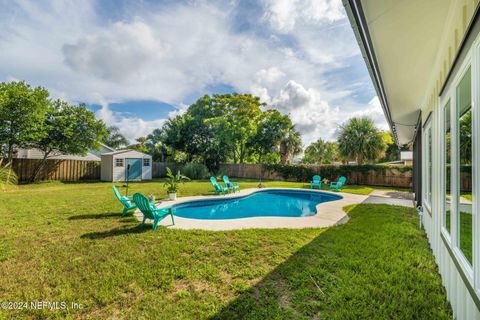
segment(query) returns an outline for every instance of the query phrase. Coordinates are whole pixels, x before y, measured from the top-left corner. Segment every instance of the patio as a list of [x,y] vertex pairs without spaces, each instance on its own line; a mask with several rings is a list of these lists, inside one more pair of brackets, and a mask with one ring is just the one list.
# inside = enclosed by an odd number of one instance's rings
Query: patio
[[[253,228],[290,228],[288,229],[315,227],[320,228],[324,228],[346,223],[349,219],[343,208],[350,205],[365,203],[387,204],[413,207],[412,195],[408,192],[398,191],[374,190],[370,195],[360,195],[343,192],[334,192],[323,190],[320,191],[308,189],[309,191],[320,192],[341,195],[343,199],[321,203],[316,206],[318,214],[307,217],[257,217],[237,219],[212,220],[210,219],[191,219],[175,216],[175,225],[172,225],[168,217],[160,222],[159,226],[182,229],[221,230],[233,230]],[[188,202],[210,199],[233,199],[247,196],[259,190],[258,188],[250,188],[226,195],[192,196],[179,198],[173,201],[169,200],[157,202],[157,207],[160,208]],[[134,213],[139,222],[143,220],[143,214],[138,210]],[[298,190],[298,188],[281,188],[284,190]],[[279,188],[265,188],[264,190],[271,190]],[[153,223],[150,219],[146,223]]]

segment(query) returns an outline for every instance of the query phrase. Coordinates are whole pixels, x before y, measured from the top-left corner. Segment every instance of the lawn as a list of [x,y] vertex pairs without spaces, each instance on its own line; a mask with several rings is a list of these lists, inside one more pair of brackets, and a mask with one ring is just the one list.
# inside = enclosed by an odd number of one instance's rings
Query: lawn
[[[418,218],[413,209],[384,205],[360,205],[348,208],[351,219],[347,224],[328,229],[274,230],[256,229],[224,232],[188,231],[160,228],[156,231],[143,227],[132,217],[120,217],[121,208],[113,196],[110,183],[90,183],[64,184],[56,182],[24,186],[0,195],[0,290],[2,301],[42,301],[76,303],[81,304],[81,309],[39,310],[0,310],[0,318],[73,318],[96,319],[110,318],[139,319],[267,319],[386,319],[450,319],[452,314],[424,233],[418,229]],[[208,194],[211,187],[207,182],[190,182],[182,187],[181,195]],[[129,193],[137,192],[163,194],[160,182],[132,183]],[[304,186],[300,183],[266,182],[268,186]],[[243,188],[256,186],[257,182],[242,182]],[[359,187],[350,189],[355,192],[365,189]]]

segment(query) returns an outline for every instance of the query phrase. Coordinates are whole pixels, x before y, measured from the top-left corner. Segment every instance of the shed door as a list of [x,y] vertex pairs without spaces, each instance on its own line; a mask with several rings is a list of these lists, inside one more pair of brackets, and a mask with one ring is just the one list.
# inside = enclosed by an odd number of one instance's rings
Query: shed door
[[127,158],[126,161],[126,165],[125,170],[126,170],[125,174],[126,180],[141,180],[142,174],[142,163],[140,158]]

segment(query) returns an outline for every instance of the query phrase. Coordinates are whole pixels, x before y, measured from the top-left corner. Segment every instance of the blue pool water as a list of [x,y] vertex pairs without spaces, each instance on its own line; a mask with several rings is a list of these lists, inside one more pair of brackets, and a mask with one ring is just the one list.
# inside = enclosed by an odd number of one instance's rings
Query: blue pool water
[[176,205],[173,207],[175,216],[194,219],[231,219],[264,216],[301,217],[316,215],[316,204],[324,202],[338,200],[342,198],[341,196],[320,192],[287,190],[263,190],[241,198],[214,200],[206,200],[194,201]]

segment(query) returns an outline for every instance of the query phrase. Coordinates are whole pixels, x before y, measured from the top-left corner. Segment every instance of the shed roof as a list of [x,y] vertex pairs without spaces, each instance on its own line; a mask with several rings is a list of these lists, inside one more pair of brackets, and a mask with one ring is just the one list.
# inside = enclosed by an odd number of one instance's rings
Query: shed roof
[[122,150],[118,150],[111,152],[101,154],[104,155],[115,155],[130,152],[132,152],[144,155],[145,156],[150,156],[151,158],[151,155],[144,153],[141,152],[136,150],[128,149],[124,149]]

